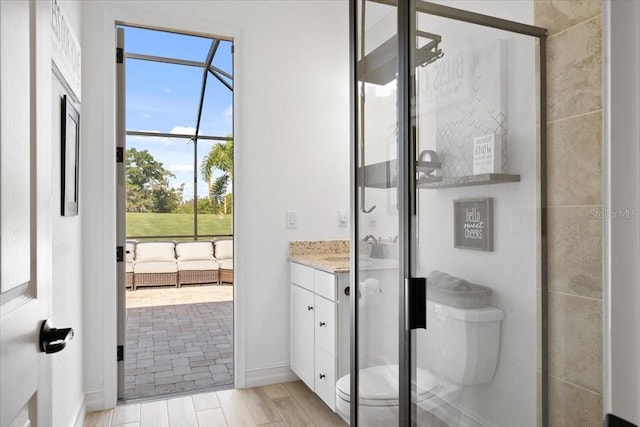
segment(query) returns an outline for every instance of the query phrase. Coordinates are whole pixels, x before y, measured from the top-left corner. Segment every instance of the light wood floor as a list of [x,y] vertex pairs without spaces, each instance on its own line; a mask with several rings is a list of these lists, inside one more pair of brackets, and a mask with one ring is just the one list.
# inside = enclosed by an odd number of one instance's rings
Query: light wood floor
[[346,425],[339,416],[332,411],[309,389],[300,381],[244,389],[236,389],[198,394],[143,403],[120,405],[111,410],[88,413],[83,427],[209,427],[262,426],[280,427],[287,426],[296,427],[311,426],[326,427]]

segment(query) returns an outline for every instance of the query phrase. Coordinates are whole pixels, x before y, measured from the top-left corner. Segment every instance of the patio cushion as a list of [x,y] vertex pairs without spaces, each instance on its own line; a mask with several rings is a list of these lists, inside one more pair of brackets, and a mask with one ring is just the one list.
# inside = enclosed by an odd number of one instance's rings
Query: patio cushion
[[134,265],[134,273],[138,274],[141,273],[173,273],[177,272],[177,265],[175,261],[170,262],[136,262]]
[[191,270],[195,271],[218,270],[218,265],[215,261],[211,260],[212,261],[204,260],[195,260],[193,261],[178,261],[177,265],[179,271],[187,271]]
[[219,241],[215,241],[214,244],[215,248],[214,255],[217,260],[226,259],[233,259],[233,240],[221,240]]
[[226,259],[222,260],[218,260],[218,267],[222,269],[233,270],[233,259]]
[[175,265],[175,246],[173,242],[145,242],[136,244],[136,262],[166,262],[173,261]]
[[126,264],[126,268],[125,272],[128,273],[133,273],[133,263],[131,262],[127,262]]
[[126,262],[129,263],[133,263],[135,258],[135,242],[130,241],[126,241]]
[[203,242],[183,242],[176,244],[176,252],[178,261],[214,260],[213,251],[213,247],[211,242],[201,241]]

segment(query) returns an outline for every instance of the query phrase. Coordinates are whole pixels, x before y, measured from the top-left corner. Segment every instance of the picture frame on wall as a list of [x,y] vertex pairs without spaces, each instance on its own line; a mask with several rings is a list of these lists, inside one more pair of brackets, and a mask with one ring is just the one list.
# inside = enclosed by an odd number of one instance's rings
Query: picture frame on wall
[[482,251],[493,251],[493,198],[480,198],[476,199],[464,199],[454,200],[454,248]]
[[61,216],[73,216],[78,215],[79,171],[80,116],[78,112],[67,95],[64,95],[61,100],[62,104],[61,125]]

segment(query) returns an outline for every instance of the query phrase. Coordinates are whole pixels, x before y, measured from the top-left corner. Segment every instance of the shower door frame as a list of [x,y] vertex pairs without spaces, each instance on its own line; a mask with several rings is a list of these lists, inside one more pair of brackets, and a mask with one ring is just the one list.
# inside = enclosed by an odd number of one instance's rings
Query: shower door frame
[[[546,42],[548,33],[546,29],[478,13],[418,0],[349,0],[350,93],[351,191],[351,256],[350,267],[352,284],[359,284],[359,213],[358,186],[360,165],[358,156],[359,136],[357,125],[359,119],[358,102],[358,27],[357,2],[369,1],[397,7],[398,132],[398,201],[400,238],[399,261],[399,426],[408,427],[414,417],[411,396],[411,365],[412,345],[410,321],[409,283],[414,279],[415,265],[413,249],[415,245],[414,215],[416,195],[415,176],[416,149],[412,143],[410,80],[414,77],[411,68],[414,52],[411,41],[415,32],[415,17],[417,12],[538,38],[538,65],[539,133],[539,168],[540,225],[539,229],[540,249],[540,307],[541,338],[540,345],[541,381],[540,388],[541,400],[540,415],[542,427],[548,426],[549,415],[548,394],[548,296],[547,223],[547,173],[546,169],[547,151]],[[350,367],[350,426],[358,426],[358,326],[358,292],[351,292]]]

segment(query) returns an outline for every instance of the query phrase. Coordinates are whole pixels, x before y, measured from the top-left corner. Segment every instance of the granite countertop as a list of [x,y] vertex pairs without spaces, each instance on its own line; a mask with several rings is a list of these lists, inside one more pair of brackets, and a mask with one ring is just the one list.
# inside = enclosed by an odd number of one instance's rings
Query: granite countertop
[[290,261],[334,274],[338,274],[350,271],[350,256],[348,252],[344,252],[342,253],[310,254],[292,255],[288,256]]
[[[290,242],[290,248],[289,261],[307,266],[333,274],[345,273],[350,271],[350,265],[349,240],[328,240],[326,241],[296,241]],[[362,257],[360,268],[368,270],[377,269],[398,268],[398,259],[377,259],[366,257]]]

